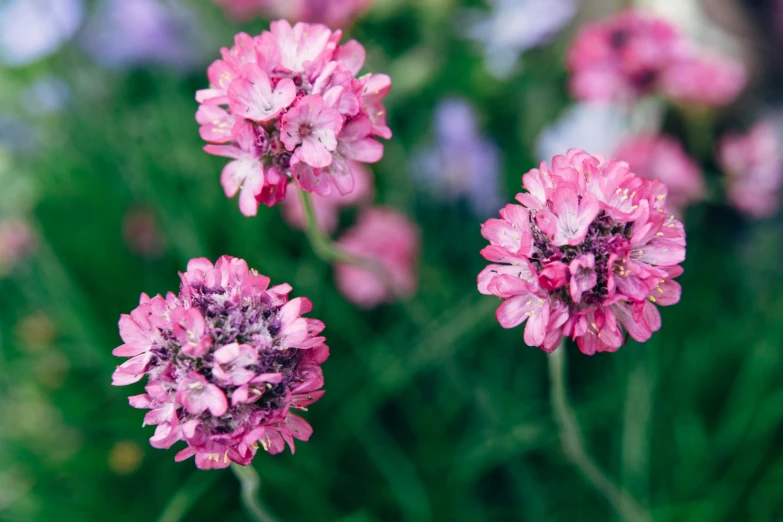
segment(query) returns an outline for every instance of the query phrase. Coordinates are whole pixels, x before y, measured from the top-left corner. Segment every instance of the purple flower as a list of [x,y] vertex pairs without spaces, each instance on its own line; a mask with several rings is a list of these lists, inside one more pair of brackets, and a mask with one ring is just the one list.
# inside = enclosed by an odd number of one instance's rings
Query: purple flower
[[84,0],[8,0],[0,3],[0,62],[12,66],[22,66],[43,58],[54,52],[76,32],[82,20],[84,12]]
[[428,191],[436,197],[451,201],[466,198],[475,213],[481,216],[491,215],[500,204],[500,182],[499,151],[497,147],[479,132],[474,109],[462,99],[448,99],[441,102],[436,109],[434,118],[435,144],[419,153],[413,161],[414,174]]

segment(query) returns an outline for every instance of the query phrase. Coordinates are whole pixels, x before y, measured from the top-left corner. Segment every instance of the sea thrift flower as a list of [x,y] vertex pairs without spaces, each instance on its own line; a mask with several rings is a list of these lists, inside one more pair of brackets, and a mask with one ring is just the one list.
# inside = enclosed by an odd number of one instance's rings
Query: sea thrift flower
[[313,431],[310,425],[289,410],[303,410],[322,396],[323,377],[320,365],[328,356],[328,348],[319,334],[325,326],[321,321],[300,317],[312,309],[310,301],[301,297],[289,300],[290,287],[287,283],[269,288],[270,279],[249,268],[244,260],[223,256],[214,264],[203,258],[191,260],[181,278],[180,293],[151,297],[143,293],[136,309],[120,319],[119,328],[124,344],[114,350],[114,356],[131,357],[113,373],[113,385],[129,385],[147,376],[146,393],[130,397],[130,405],[149,410],[143,422],[158,426],[150,442],[154,448],[168,448],[181,439],[188,445],[174,457],[178,462],[194,455],[197,467],[204,469],[227,467],[230,462],[248,466],[260,446],[272,454],[282,452],[286,443],[294,452],[294,438],[307,441]]
[[239,20],[243,20],[256,15],[262,15],[268,18],[283,18],[293,21],[317,23],[321,23],[333,28],[341,28],[347,26],[359,15],[371,5],[371,0],[216,0],[216,3],[222,7],[232,17]]
[[500,152],[497,146],[481,133],[473,107],[463,100],[457,99],[446,99],[437,106],[434,117],[434,129],[436,141],[432,146],[420,152],[413,160],[413,171],[421,186],[425,187],[434,198],[449,201],[466,200],[475,213],[485,217],[492,214],[500,203]]
[[31,253],[36,248],[36,241],[34,233],[28,224],[24,220],[13,218],[0,220],[0,276],[2,276]]
[[633,172],[641,177],[651,180],[657,179],[664,183],[668,190],[668,208],[678,216],[682,215],[685,207],[703,198],[705,190],[703,175],[697,163],[685,153],[680,143],[673,138],[661,135],[640,135],[631,138],[622,143],[614,156],[619,159],[628,162]]
[[372,308],[382,303],[391,301],[395,298],[408,297],[415,292],[418,284],[415,266],[418,257],[420,237],[418,229],[409,219],[392,209],[377,207],[365,211],[359,216],[357,224],[346,232],[337,242],[344,251],[352,255],[377,265],[375,270],[354,264],[336,264],[335,273],[338,289],[350,301],[363,308]]
[[286,20],[271,23],[271,30],[253,38],[243,33],[236,35],[234,48],[222,50],[223,59],[213,62],[208,71],[211,87],[198,92],[196,97],[201,105],[196,115],[202,138],[211,143],[204,148],[208,153],[233,159],[222,171],[221,182],[228,198],[240,193],[239,204],[241,212],[248,216],[256,214],[259,203],[271,206],[284,199],[289,180],[293,179],[300,189],[324,196],[335,190],[345,196],[353,191],[355,182],[349,162],[375,163],[383,157],[383,146],[375,137],[391,138],[382,102],[392,86],[387,75],[355,76],[364,64],[365,50],[358,42],[352,41],[340,46],[341,31],[330,31],[326,26],[299,23],[292,27]]
[[[372,175],[369,170],[360,163],[354,162],[349,163],[355,182],[354,190],[346,195],[342,195],[336,190],[325,196],[313,195],[311,200],[316,222],[322,232],[331,233],[337,228],[341,208],[353,206],[372,200],[373,184]],[[304,230],[306,225],[306,219],[300,198],[300,192],[298,188],[294,187],[287,191],[285,200],[282,205],[282,214],[287,223],[297,229]]]
[[744,65],[740,62],[716,55],[703,54],[695,56],[687,56],[672,63],[663,73],[661,79],[661,89],[663,94],[669,98],[684,104],[714,107],[727,105],[735,100],[747,83],[747,75]]
[[656,305],[668,306],[679,301],[681,287],[672,280],[683,272],[680,264],[685,258],[685,234],[681,223],[666,211],[666,186],[658,181],[650,181],[634,175],[626,162],[615,160],[608,161],[573,148],[566,155],[553,157],[551,168],[546,162],[523,176],[523,187],[528,191],[515,197],[521,205],[510,204],[500,211],[500,219],[491,219],[482,225],[482,235],[491,242],[481,253],[491,264],[478,275],[478,288],[482,294],[499,296],[503,301],[497,311],[497,318],[503,328],[513,328],[527,321],[524,333],[525,343],[550,352],[556,349],[564,335],[576,340],[581,351],[586,354],[617,350],[623,343],[623,327],[636,341],[645,342],[662,324]]
[[606,101],[613,100],[630,101],[641,95],[652,93],[657,87],[661,74],[675,58],[683,53],[684,42],[673,26],[666,21],[634,10],[628,9],[602,21],[585,25],[573,41],[568,53],[567,65],[571,75],[571,92],[577,99]]
[[721,140],[718,150],[718,159],[728,178],[728,201],[739,210],[755,218],[764,218],[773,216],[778,211],[781,187],[783,186],[783,157],[781,157],[779,139],[774,126],[767,122],[757,123],[746,135],[732,134],[728,135]]

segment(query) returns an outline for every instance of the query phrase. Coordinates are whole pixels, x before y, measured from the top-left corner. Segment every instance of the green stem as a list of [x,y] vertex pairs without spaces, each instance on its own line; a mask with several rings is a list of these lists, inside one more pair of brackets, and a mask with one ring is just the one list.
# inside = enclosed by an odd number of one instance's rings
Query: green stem
[[652,518],[648,512],[626,492],[612,482],[587,453],[576,415],[568,401],[566,390],[566,365],[565,342],[560,347],[548,356],[548,360],[551,386],[551,403],[555,419],[559,428],[561,441],[565,455],[571,463],[581,472],[585,479],[603,495],[621,518],[627,522],[652,522]]
[[233,463],[230,467],[240,483],[241,487],[241,496],[244,507],[251,519],[255,522],[277,522],[277,519],[268,512],[259,499],[260,478],[256,470],[251,465],[243,466]]

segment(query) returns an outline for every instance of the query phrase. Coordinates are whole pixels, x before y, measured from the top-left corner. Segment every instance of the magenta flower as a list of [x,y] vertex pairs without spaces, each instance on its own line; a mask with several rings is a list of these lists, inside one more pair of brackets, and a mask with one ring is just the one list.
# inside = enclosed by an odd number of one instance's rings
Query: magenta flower
[[622,143],[615,154],[616,158],[628,162],[634,173],[646,179],[653,180],[657,179],[666,185],[668,192],[668,207],[676,216],[681,216],[687,206],[704,198],[705,190],[703,175],[697,163],[687,155],[679,142],[670,137],[662,135],[639,135],[628,139]]
[[552,352],[564,336],[575,339],[584,354],[617,350],[624,341],[623,327],[637,341],[644,342],[660,328],[661,320],[656,305],[668,306],[679,301],[681,288],[673,279],[682,273],[681,263],[685,256],[685,234],[681,223],[666,211],[666,188],[662,183],[641,178],[632,173],[627,163],[616,160],[607,161],[574,148],[565,155],[553,157],[551,167],[544,162],[523,176],[523,186],[528,192],[516,195],[520,205],[510,204],[500,211],[500,219],[491,219],[482,225],[482,235],[491,242],[481,253],[491,263],[478,275],[478,289],[482,294],[499,296],[503,301],[497,311],[497,319],[503,328],[513,328],[527,321],[524,333],[525,343]]
[[757,123],[746,135],[730,134],[721,139],[718,150],[718,159],[728,178],[728,201],[742,212],[758,219],[773,216],[779,208],[781,187],[783,187],[783,159],[781,155],[778,135],[773,125],[768,122]]
[[383,273],[354,264],[336,264],[335,269],[335,276],[338,288],[348,300],[363,308],[373,308],[384,302],[390,302],[396,298],[407,297],[415,293],[418,284],[416,268],[420,243],[419,230],[409,219],[392,209],[379,207],[375,207],[361,213],[356,225],[344,233],[337,243],[345,252],[366,260],[377,263],[378,267]]
[[319,333],[325,328],[322,322],[300,316],[313,308],[306,298],[287,299],[292,287],[284,284],[269,288],[270,279],[249,268],[244,260],[223,256],[214,264],[203,258],[190,260],[186,273],[180,274],[182,282],[179,294],[150,297],[142,293],[139,306],[119,321],[120,335],[125,343],[114,350],[114,355],[130,358],[113,373],[113,385],[129,385],[147,376],[146,393],[130,397],[130,405],[149,410],[143,422],[157,426],[150,443],[157,448],[169,448],[179,440],[188,444],[175,458],[178,462],[194,455],[200,469],[225,468],[231,461],[245,466],[251,462],[259,446],[273,454],[281,452],[287,444],[294,452],[294,439],[307,441],[313,429],[303,419],[291,413],[291,409],[303,410],[322,396],[323,375],[320,365],[328,358],[329,350]]
[[666,97],[684,104],[711,107],[717,107],[727,105],[734,101],[747,84],[747,73],[744,64],[723,56],[708,54],[687,56],[673,62],[663,73],[661,79],[661,90]]
[[292,27],[286,20],[271,23],[271,29],[255,37],[239,33],[231,49],[222,49],[222,59],[215,61],[208,69],[210,88],[198,91],[196,98],[201,104],[196,115],[202,138],[209,143],[205,148],[208,153],[233,159],[222,172],[221,181],[228,198],[238,193],[240,210],[247,216],[255,215],[260,202],[270,207],[284,199],[289,181],[294,180],[300,189],[322,195],[336,191],[345,196],[354,190],[354,180],[349,161],[374,163],[383,157],[383,146],[376,138],[391,138],[382,102],[392,85],[387,75],[356,76],[364,64],[365,50],[358,42],[352,41],[340,46],[341,31],[330,31],[326,26],[299,23]]
[[283,18],[294,21],[317,23],[321,23],[333,28],[345,27],[370,6],[372,0],[216,0],[217,4],[221,6],[232,18],[243,20],[257,15],[261,15],[267,18]]

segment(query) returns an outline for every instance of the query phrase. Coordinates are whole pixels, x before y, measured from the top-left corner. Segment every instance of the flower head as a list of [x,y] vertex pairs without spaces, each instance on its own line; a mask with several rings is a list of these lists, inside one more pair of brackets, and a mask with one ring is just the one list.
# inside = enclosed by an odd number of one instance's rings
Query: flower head
[[779,208],[780,191],[783,186],[783,159],[781,155],[778,135],[773,124],[769,122],[759,122],[746,134],[729,134],[721,140],[718,150],[718,159],[728,178],[728,201],[742,212],[756,218],[764,218],[773,216]]
[[284,199],[289,181],[293,179],[300,189],[322,195],[336,191],[345,196],[354,190],[354,179],[349,161],[371,163],[379,161],[383,155],[383,145],[375,138],[391,136],[382,102],[392,85],[387,75],[355,76],[364,64],[365,50],[356,40],[339,46],[341,31],[333,32],[323,25],[299,23],[294,26],[283,20],[271,23],[271,30],[253,38],[243,32],[235,37],[235,45],[230,49],[222,49],[222,59],[214,62],[208,69],[210,88],[199,91],[196,97],[201,104],[196,115],[202,138],[211,143],[204,148],[208,153],[233,159],[223,171],[221,181],[228,198],[240,192],[239,205],[243,215],[254,216],[260,203],[271,206]]
[[622,327],[636,340],[645,341],[660,328],[660,317],[656,305],[668,306],[679,301],[681,286],[672,280],[683,272],[679,264],[685,258],[685,234],[681,223],[667,212],[665,185],[641,178],[632,173],[627,163],[616,160],[607,161],[573,148],[566,155],[553,157],[551,167],[545,162],[523,176],[523,186],[527,191],[516,198],[521,205],[510,204],[500,211],[500,219],[490,219],[482,225],[482,235],[491,242],[481,253],[491,263],[477,276],[480,293],[499,296],[503,301],[496,314],[502,327],[513,328],[527,321],[524,334],[525,342],[549,352],[555,349],[564,335],[576,339],[582,352],[616,351],[623,343]]
[[344,27],[349,24],[359,15],[370,6],[372,0],[215,0],[231,16],[238,19],[245,19],[257,15],[262,15],[268,18],[283,18],[294,21],[317,23],[322,23],[333,28]]
[[743,63],[723,56],[702,53],[701,55],[686,56],[673,62],[663,73],[661,79],[661,90],[666,97],[684,104],[709,107],[717,107],[727,105],[735,100],[747,83],[747,73]]
[[11,0],[0,4],[0,63],[10,66],[23,66],[34,62],[55,52],[74,35],[81,24],[86,6],[84,0]]
[[269,288],[270,279],[249,269],[244,260],[223,256],[214,264],[203,258],[190,260],[186,273],[180,274],[182,282],[179,294],[150,297],[142,293],[139,306],[119,321],[120,335],[125,343],[114,350],[114,355],[130,358],[113,373],[113,385],[128,385],[148,377],[145,394],[130,397],[130,405],[149,410],[143,422],[157,426],[150,443],[157,448],[168,448],[181,439],[188,446],[176,455],[177,462],[194,455],[198,467],[204,469],[227,467],[230,462],[246,465],[250,463],[260,445],[271,454],[282,452],[286,443],[294,452],[294,438],[307,441],[313,430],[305,420],[291,413],[291,409],[303,410],[322,396],[323,377],[320,365],[330,353],[319,334],[325,326],[321,321],[300,317],[312,309],[310,301],[302,297],[289,300],[290,287],[287,283]]
[[410,296],[415,292],[418,284],[415,267],[419,250],[419,230],[409,219],[392,209],[375,207],[361,213],[355,226],[345,232],[336,243],[347,253],[378,264],[378,268],[384,270],[386,278],[372,269],[352,264],[339,264],[335,266],[335,275],[338,288],[347,299],[364,308],[372,308],[395,298]]

